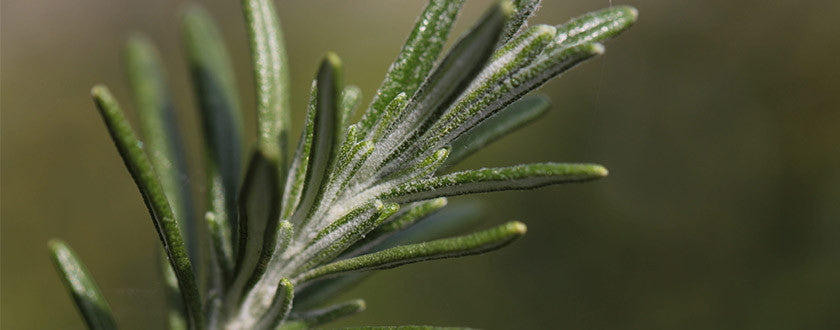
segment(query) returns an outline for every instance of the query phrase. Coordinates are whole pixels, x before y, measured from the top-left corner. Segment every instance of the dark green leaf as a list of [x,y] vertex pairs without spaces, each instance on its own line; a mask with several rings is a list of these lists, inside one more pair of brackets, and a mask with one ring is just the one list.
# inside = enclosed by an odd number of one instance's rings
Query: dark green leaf
[[338,57],[332,53],[328,53],[321,64],[316,81],[315,111],[312,143],[304,182],[299,203],[292,222],[298,228],[303,228],[317,200],[321,198],[328,174],[328,170],[336,159],[337,150],[343,137],[342,130],[339,126],[340,115],[338,111],[338,99],[341,81],[341,63]]
[[192,265],[176,220],[166,197],[149,160],[142,148],[142,143],[138,140],[120,107],[107,88],[103,86],[97,86],[92,89],[91,93],[112,138],[123,160],[140,192],[149,211],[164,248],[178,280],[179,286],[188,312],[192,327],[201,328],[203,323],[200,298]]
[[386,77],[376,94],[370,107],[360,122],[360,132],[363,137],[379,118],[381,113],[394,97],[400,93],[413,94],[424,80],[432,68],[444,45],[455,19],[463,4],[463,0],[431,0],[419,18],[396,60],[392,64]]
[[300,283],[323,277],[334,276],[346,273],[378,269],[388,269],[411,263],[439,259],[478,254],[494,250],[510,243],[525,234],[526,229],[525,225],[519,222],[510,222],[503,225],[487,230],[468,235],[422,243],[391,248],[386,250],[339,261],[310,270],[296,277],[295,282]]
[[444,166],[451,166],[496,140],[525,125],[535,120],[548,111],[550,107],[550,102],[548,98],[544,96],[529,96],[512,103],[494,115],[482,122],[454,140],[451,145],[451,151],[446,161]]
[[[182,36],[199,107],[206,154],[207,206],[214,214],[214,220],[222,226],[227,233],[214,237],[231,236],[230,232],[235,232],[238,227],[236,201],[242,169],[242,118],[240,102],[231,62],[221,35],[209,14],[201,6],[193,5],[184,14],[182,28]],[[231,245],[232,241],[214,243],[214,245]]]
[[231,292],[234,296],[238,296],[246,282],[253,282],[265,272],[265,268],[274,251],[277,239],[279,216],[279,204],[280,200],[276,164],[259,150],[255,150],[249,164],[239,198],[239,223],[237,255],[234,281]]

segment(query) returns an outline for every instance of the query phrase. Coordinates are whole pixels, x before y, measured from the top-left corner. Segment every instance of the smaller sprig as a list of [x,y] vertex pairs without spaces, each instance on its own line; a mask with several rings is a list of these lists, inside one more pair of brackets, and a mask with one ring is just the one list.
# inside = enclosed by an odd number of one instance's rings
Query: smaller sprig
[[[636,20],[636,9],[620,6],[586,14],[561,25],[525,25],[540,3],[536,0],[498,1],[438,60],[463,1],[431,0],[360,120],[351,124],[362,98],[359,87],[343,85],[342,62],[334,52],[324,55],[313,81],[304,126],[295,149],[289,148],[289,87],[287,58],[274,5],[270,0],[242,0],[253,62],[257,121],[256,144],[244,153],[240,100],[227,52],[208,13],[194,6],[185,12],[182,33],[199,106],[204,142],[206,209],[203,213],[210,261],[199,264],[199,223],[188,188],[185,156],[163,66],[152,43],[140,35],[131,38],[126,47],[126,65],[144,142],[137,137],[116,99],[104,86],[95,86],[91,92],[106,126],[147,207],[162,244],[162,268],[169,300],[168,323],[172,329],[298,329],[316,326],[366,309],[361,299],[323,307],[324,302],[364,278],[369,272],[423,261],[479,254],[503,247],[526,233],[525,224],[515,221],[471,234],[449,237],[471,222],[470,217],[443,209],[449,196],[505,190],[528,189],[554,184],[589,181],[607,176],[605,167],[595,164],[536,163],[447,173],[447,169],[479,149],[534,120],[547,111],[549,103],[545,97],[525,95],[569,69],[605,51],[600,42],[623,31]],[[116,327],[108,305],[80,261],[62,242],[52,241],[50,246],[57,268],[90,328],[109,329]]]

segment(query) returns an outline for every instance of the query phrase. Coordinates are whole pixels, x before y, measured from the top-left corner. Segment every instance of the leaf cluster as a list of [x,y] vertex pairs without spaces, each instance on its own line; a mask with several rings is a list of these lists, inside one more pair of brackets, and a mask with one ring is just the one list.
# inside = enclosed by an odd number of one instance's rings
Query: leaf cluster
[[[257,141],[253,147],[243,146],[242,109],[227,51],[210,16],[200,7],[192,7],[184,14],[182,33],[200,112],[204,142],[206,209],[199,218],[187,187],[185,157],[164,70],[154,45],[141,35],[130,39],[126,48],[126,67],[144,142],[135,133],[116,99],[105,86],[93,87],[92,96],[110,134],[147,207],[162,244],[161,262],[170,299],[169,326],[175,329],[293,329],[313,327],[366,309],[361,299],[324,307],[322,303],[364,277],[367,271],[397,267],[408,263],[478,254],[503,247],[525,234],[525,224],[515,221],[467,235],[443,238],[465,220],[454,217],[433,220],[450,196],[592,180],[607,176],[607,169],[597,164],[538,163],[446,173],[446,169],[493,141],[538,118],[550,105],[545,97],[525,94],[580,63],[604,52],[601,41],[620,33],[634,22],[638,13],[632,7],[613,7],[584,15],[557,26],[525,24],[540,3],[536,0],[498,1],[441,57],[442,49],[464,1],[430,1],[360,120],[352,122],[361,100],[360,89],[343,85],[341,60],[334,53],[326,53],[314,78],[303,131],[294,149],[289,146],[290,115],[288,63],[274,4],[269,0],[242,0],[250,43],[256,89]],[[107,329],[116,327],[108,306],[81,262],[63,242],[49,243],[56,265],[90,328]],[[202,243],[207,245],[209,260],[199,265]]]

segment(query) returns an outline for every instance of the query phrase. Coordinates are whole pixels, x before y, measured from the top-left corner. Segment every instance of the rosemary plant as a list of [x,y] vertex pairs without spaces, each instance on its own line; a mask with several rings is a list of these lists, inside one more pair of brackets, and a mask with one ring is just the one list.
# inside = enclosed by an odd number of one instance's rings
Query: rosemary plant
[[[322,307],[325,300],[363,278],[366,271],[390,268],[414,262],[479,254],[505,246],[525,234],[525,224],[512,222],[468,235],[428,241],[460,220],[454,218],[414,227],[447,204],[447,196],[586,181],[605,177],[608,170],[597,164],[542,163],[444,173],[445,169],[498,138],[536,119],[549,108],[546,97],[525,95],[573,66],[604,52],[600,42],[621,32],[634,22],[638,13],[632,7],[612,7],[577,17],[564,24],[525,26],[540,0],[499,1],[441,59],[437,60],[463,2],[430,0],[361,120],[351,123],[362,96],[358,87],[342,85],[341,62],[334,53],[325,55],[313,82],[303,131],[294,149],[289,147],[289,97],[288,66],[278,19],[271,0],[242,0],[249,35],[256,84],[257,142],[248,152],[245,168],[240,100],[228,56],[217,30],[205,10],[192,6],[184,16],[182,34],[200,108],[206,160],[206,209],[200,222],[185,183],[186,169],[166,79],[154,46],[142,37],[134,37],[127,44],[126,62],[145,143],[138,139],[114,97],[104,85],[91,90],[104,122],[147,207],[163,246],[161,259],[169,300],[168,324],[172,329],[291,329],[312,327],[365,309],[362,299]],[[116,328],[110,309],[81,262],[65,244],[57,240],[49,243],[56,266],[87,324],[96,329]],[[207,244],[209,258],[199,266],[201,242]]]

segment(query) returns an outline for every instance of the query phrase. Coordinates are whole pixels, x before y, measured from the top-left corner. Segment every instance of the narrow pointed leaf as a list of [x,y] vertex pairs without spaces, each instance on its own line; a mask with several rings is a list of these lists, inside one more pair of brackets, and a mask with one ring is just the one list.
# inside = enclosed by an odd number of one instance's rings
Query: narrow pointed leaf
[[427,6],[419,18],[396,60],[391,65],[385,79],[377,92],[371,105],[360,122],[360,131],[364,136],[379,118],[380,114],[396,95],[403,92],[412,96],[432,68],[442,49],[457,15],[463,4],[463,0],[432,0]]
[[174,272],[166,257],[165,253],[160,249],[158,255],[159,264],[161,268],[160,272],[163,277],[164,287],[167,303],[167,321],[168,329],[173,330],[184,330],[188,329],[187,313],[181,297],[180,290],[178,286],[178,282]]
[[512,103],[494,115],[468,131],[452,142],[451,147],[451,151],[446,161],[444,166],[450,166],[457,163],[473,153],[488,145],[494,141],[535,120],[547,112],[550,107],[550,102],[546,96],[529,96]]
[[[389,232],[382,235],[371,244],[366,244],[362,241],[355,244],[337,259],[344,259],[364,253],[376,252],[397,246],[417,243],[457,235],[477,225],[479,221],[477,208],[472,205],[457,204],[446,208],[439,212],[413,221],[403,225],[399,232]],[[295,310],[305,310],[317,305],[351,288],[376,272],[359,272],[346,274],[341,276],[317,280],[307,285],[303,289],[296,293]],[[408,215],[404,214],[378,228],[382,228],[401,218]],[[367,236],[377,235],[375,231]]]
[[298,228],[302,228],[313,206],[323,192],[323,185],[326,181],[328,175],[327,171],[335,160],[342,136],[342,130],[339,126],[340,115],[338,111],[338,98],[340,89],[341,73],[341,62],[335,54],[328,53],[322,62],[318,74],[317,79],[315,115],[313,121],[313,133],[312,144],[300,201],[293,222]]
[[424,145],[418,149],[429,152],[449,143],[468,130],[527,93],[543,84],[550,79],[586,60],[603,53],[604,49],[601,44],[588,43],[566,48],[548,47],[534,59],[525,65],[517,65],[510,68],[511,72],[496,76],[492,76],[480,83],[481,87],[471,92],[467,98],[459,101],[448,114],[432,127],[422,141]]
[[242,290],[249,278],[258,277],[264,272],[268,260],[273,254],[276,242],[279,217],[279,191],[276,164],[257,149],[253,154],[248,168],[239,198],[239,224],[237,256],[235,271],[235,277],[231,292],[235,297]]
[[339,105],[342,114],[341,127],[345,127],[349,125],[350,121],[355,114],[361,102],[362,94],[361,89],[357,86],[350,85],[344,88],[341,93]]
[[149,211],[161,241],[178,280],[179,286],[193,327],[202,328],[201,302],[192,265],[176,220],[166,197],[149,160],[142,148],[142,143],[138,140],[126,118],[116,101],[105,86],[97,86],[92,89],[91,93],[112,138],[123,160],[140,192]]
[[282,217],[287,220],[294,212],[299,204],[301,195],[306,181],[306,177],[311,156],[311,150],[315,127],[315,123],[317,108],[317,79],[312,82],[309,103],[303,129],[293,158],[289,169],[289,173],[284,188],[282,208]]
[[351,257],[365,252],[389,236],[412,225],[416,222],[438,211],[447,204],[447,198],[438,198],[432,200],[417,202],[409,206],[404,212],[395,214],[389,220],[372,231],[361,240],[348,249],[340,258]]
[[186,153],[183,146],[173,105],[166,80],[166,74],[161,64],[157,49],[149,40],[137,34],[127,41],[125,57],[129,82],[135,100],[141,131],[145,141],[144,147],[159,179],[176,219],[181,227],[192,260],[198,260],[198,249],[197,226],[188,181],[188,171],[185,157]]
[[417,244],[396,247],[382,251],[339,261],[316,268],[299,275],[295,282],[300,283],[323,277],[334,276],[346,273],[378,269],[388,269],[415,262],[472,255],[492,251],[510,243],[525,234],[526,226],[520,222],[510,222],[497,227],[469,235]]
[[364,300],[359,299],[337,304],[320,309],[308,311],[300,313],[292,313],[289,318],[292,321],[285,325],[279,329],[306,329],[330,322],[362,312],[367,308]]
[[514,13],[510,21],[505,26],[500,43],[505,42],[514,36],[519,31],[527,25],[527,20],[536,10],[540,5],[541,0],[513,0]]
[[385,204],[377,199],[367,207],[361,208],[334,222],[322,230],[313,238],[308,246],[300,253],[301,259],[307,261],[300,266],[295,268],[292,274],[299,274],[304,271],[310,269],[333,259],[353,244],[360,240],[369,232],[381,224],[399,209],[398,205],[393,203]]
[[273,294],[272,296],[260,295],[257,300],[250,296],[244,302],[234,323],[228,324],[228,328],[237,329],[274,329],[284,320],[290,311],[294,295],[294,288],[292,283],[287,278],[283,277],[279,281],[274,283],[274,291],[266,294]]
[[84,265],[70,248],[63,242],[59,240],[51,240],[48,244],[54,264],[61,277],[63,283],[70,293],[74,301],[77,308],[84,318],[87,325],[90,329],[103,330],[116,329],[116,325],[109,305],[100,292],[98,287]]
[[258,143],[259,147],[267,157],[277,160],[281,170],[285,167],[285,159],[287,152],[287,137],[290,118],[288,63],[282,33],[277,15],[272,0],[243,0],[242,4],[250,42],[256,89],[258,129]]
[[448,104],[452,102],[479,72],[493,53],[495,44],[499,39],[503,29],[512,14],[512,8],[510,3],[506,1],[501,1],[487,11],[481,19],[465,36],[461,38],[424,82],[413,97],[409,106],[405,113],[407,118],[397,118],[401,125],[397,127],[387,139],[400,141],[400,145],[394,150],[386,161],[399,157],[401,152],[413,144],[432,123],[437,119]]
[[637,20],[638,12],[635,8],[628,6],[616,6],[585,14],[575,18],[566,23],[557,26],[558,34],[555,39],[557,44],[564,47],[568,47],[579,44],[601,41],[613,37],[627,29]]
[[182,36],[199,107],[206,155],[207,191],[207,202],[217,221],[226,227],[228,232],[233,231],[238,227],[236,216],[236,195],[239,190],[239,182],[242,170],[242,135],[243,127],[240,100],[230,59],[221,34],[209,14],[201,6],[193,5],[185,12],[182,25]]
[[587,181],[607,176],[607,170],[600,165],[588,164],[573,164],[539,163],[499,168],[489,168],[459,172],[437,177],[407,183],[399,186],[384,194],[379,198],[398,203],[402,203],[433,198],[473,193],[497,191],[502,190],[529,189],[552,184]]

